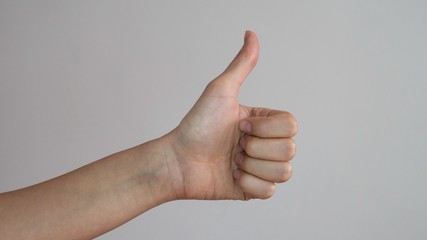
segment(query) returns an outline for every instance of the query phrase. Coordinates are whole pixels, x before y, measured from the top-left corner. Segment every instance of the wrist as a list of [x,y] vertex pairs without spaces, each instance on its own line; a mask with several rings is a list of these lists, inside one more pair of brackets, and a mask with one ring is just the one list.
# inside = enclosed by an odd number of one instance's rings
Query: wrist
[[171,133],[170,133],[161,137],[145,143],[138,146],[138,155],[140,155],[140,169],[139,173],[140,181],[144,186],[149,194],[151,194],[151,198],[156,206],[166,202],[181,199],[182,187],[181,173],[173,148]]

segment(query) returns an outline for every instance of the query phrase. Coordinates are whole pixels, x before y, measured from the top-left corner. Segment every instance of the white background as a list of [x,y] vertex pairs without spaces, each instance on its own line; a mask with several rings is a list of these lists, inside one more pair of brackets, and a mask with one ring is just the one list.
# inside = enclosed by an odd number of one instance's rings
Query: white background
[[426,160],[427,124],[427,1],[197,1],[0,1],[0,193],[34,184],[55,177],[110,154],[161,136],[174,128],[194,103],[208,82],[222,72],[241,47],[245,29],[257,32],[261,46],[258,65],[241,88],[239,99],[241,104],[282,109],[292,112],[299,122],[300,131],[296,138],[297,154],[293,161],[294,173],[290,181],[279,185],[275,196],[269,200],[233,201],[176,201],[157,207],[98,239],[423,239],[427,238],[427,165]]

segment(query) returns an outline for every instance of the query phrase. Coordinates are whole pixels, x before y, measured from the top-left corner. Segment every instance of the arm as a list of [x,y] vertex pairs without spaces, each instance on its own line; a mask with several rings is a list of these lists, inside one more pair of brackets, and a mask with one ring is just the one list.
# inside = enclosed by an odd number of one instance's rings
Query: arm
[[291,137],[297,133],[297,124],[295,118],[288,112],[268,109],[247,107],[238,103],[237,96],[240,86],[257,62],[259,47],[256,35],[252,32],[246,32],[244,45],[239,53],[222,74],[210,82],[191,110],[174,130],[160,138],[112,155],[64,175],[34,186],[0,195],[0,239],[89,239],[111,230],[151,208],[166,202],[179,199],[225,199],[246,200],[254,198],[269,198],[274,194],[276,182],[285,182],[290,178],[292,170],[289,162],[295,154],[295,144]]
[[171,157],[164,146],[169,145],[165,142],[166,136],[109,156],[64,175],[30,187],[0,195],[0,239],[90,239],[115,228],[151,208],[167,201],[177,199],[177,190],[171,182],[171,176],[177,175],[169,169]]

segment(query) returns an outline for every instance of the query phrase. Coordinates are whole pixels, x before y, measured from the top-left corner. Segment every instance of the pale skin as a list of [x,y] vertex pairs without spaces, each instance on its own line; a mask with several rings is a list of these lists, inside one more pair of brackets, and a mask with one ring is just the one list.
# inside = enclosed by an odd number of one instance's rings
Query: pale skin
[[256,198],[267,199],[275,193],[275,183],[285,182],[291,177],[292,169],[289,161],[295,156],[295,144],[292,138],[297,132],[297,122],[291,114],[284,111],[249,107],[238,104],[237,97],[240,86],[257,63],[259,51],[259,42],[254,32],[246,31],[243,48],[222,74],[210,82],[194,106],[175,129],[159,138],[109,156],[66,174],[39,184],[22,189],[0,194],[0,239],[91,239],[113,229],[152,208],[169,201],[184,199],[222,199],[245,200]]

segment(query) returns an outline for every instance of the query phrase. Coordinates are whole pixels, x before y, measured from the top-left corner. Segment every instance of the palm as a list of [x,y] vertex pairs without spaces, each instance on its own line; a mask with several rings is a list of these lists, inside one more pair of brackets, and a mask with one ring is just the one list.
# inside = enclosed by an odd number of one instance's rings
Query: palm
[[238,121],[242,118],[241,114],[243,107],[238,104],[236,97],[230,90],[233,87],[223,82],[220,77],[209,85],[198,101],[181,123],[178,128],[174,130],[178,141],[175,147],[178,157],[179,164],[182,172],[185,198],[200,199],[244,199],[245,197],[243,193],[234,182],[232,175],[233,169],[237,168],[232,160],[241,149],[238,144],[241,133],[238,127]]
[[236,167],[233,160],[237,153],[242,151],[238,144],[241,133],[238,126],[239,119],[243,118],[240,113],[242,108],[237,101],[237,95],[240,86],[257,62],[259,49],[258,41],[255,34],[248,32],[245,36],[245,43],[242,49],[223,74],[209,84],[202,95],[180,124],[173,132],[176,139],[174,148],[176,153],[178,165],[181,172],[184,198],[199,199],[244,199],[245,195],[235,183],[233,176],[233,171]]

